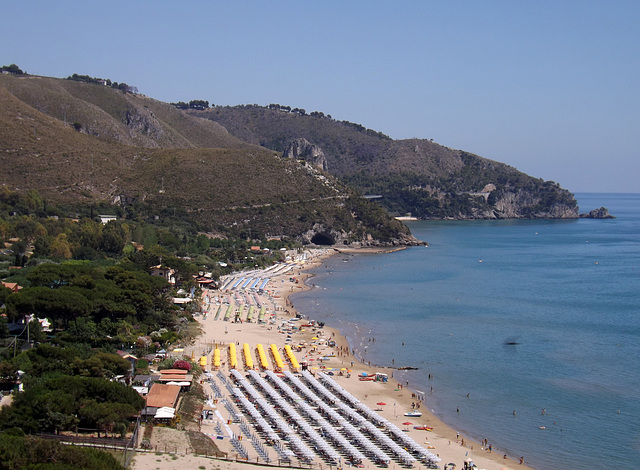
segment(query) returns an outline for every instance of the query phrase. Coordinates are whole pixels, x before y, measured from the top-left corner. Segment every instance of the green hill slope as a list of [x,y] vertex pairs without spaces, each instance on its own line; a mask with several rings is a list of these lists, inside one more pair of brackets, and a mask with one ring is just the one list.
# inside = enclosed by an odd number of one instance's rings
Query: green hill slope
[[[42,77],[0,75],[0,84],[22,102],[65,125],[104,142],[147,149],[191,149],[220,148],[267,155],[266,148],[326,170],[360,193],[382,196],[375,201],[394,216],[411,215],[422,219],[464,218],[578,218],[577,204],[573,195],[556,184],[531,177],[507,165],[466,152],[445,147],[426,139],[393,140],[383,134],[346,121],[337,121],[324,114],[275,105],[264,107],[255,105],[183,110],[138,94],[127,93],[102,85]],[[138,162],[131,168],[136,169],[145,166]],[[156,174],[154,178],[161,181],[164,175]],[[268,189],[261,189],[260,194],[268,194]]]
[[75,81],[44,77],[26,76],[14,76],[5,74],[0,76],[0,86],[4,87],[18,99],[39,111],[64,123],[75,125],[83,132],[103,139],[128,145],[152,148],[243,147],[245,143],[232,136],[221,126],[216,123],[188,116],[173,106],[138,94],[127,93],[105,86]]
[[451,149],[425,139],[395,140],[357,124],[336,120],[317,112],[306,114],[305,110],[291,111],[278,105],[268,107],[250,106],[217,107],[204,111],[189,111],[193,115],[202,116],[219,123],[231,133],[245,141],[287,153],[304,153],[304,147],[312,147],[316,160],[320,154],[327,170],[363,193],[382,195],[380,202],[395,215],[403,215],[408,212],[421,218],[577,218],[577,206],[573,195],[556,184],[531,177],[507,165],[459,150]]
[[[216,123],[187,115],[169,105],[98,85],[35,77],[15,77],[3,75],[0,80],[0,184],[12,190],[24,191],[35,189],[51,202],[71,208],[89,204],[110,203],[125,206],[129,217],[168,218],[180,217],[198,224],[202,229],[238,236],[258,235],[295,237],[306,242],[320,239],[337,243],[390,244],[416,243],[405,226],[391,218],[374,205],[366,203],[333,178],[309,165],[280,157],[272,151],[245,143],[230,135]],[[153,127],[133,126],[127,116],[144,114],[155,119]],[[73,126],[78,118],[88,124]]]

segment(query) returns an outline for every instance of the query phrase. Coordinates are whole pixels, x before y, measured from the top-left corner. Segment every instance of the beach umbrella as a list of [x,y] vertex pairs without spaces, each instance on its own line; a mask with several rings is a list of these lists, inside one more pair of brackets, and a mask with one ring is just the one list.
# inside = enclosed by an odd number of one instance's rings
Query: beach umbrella
[[409,426],[407,425],[411,425],[414,423],[410,422],[408,422],[408,421],[401,424],[405,425]]
[[383,402],[379,402],[378,401],[377,405],[383,406],[387,404]]

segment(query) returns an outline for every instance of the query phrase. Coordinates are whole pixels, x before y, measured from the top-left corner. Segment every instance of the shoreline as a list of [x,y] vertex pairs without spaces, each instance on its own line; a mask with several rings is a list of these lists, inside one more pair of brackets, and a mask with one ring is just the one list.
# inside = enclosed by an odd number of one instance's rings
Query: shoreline
[[[242,322],[238,323],[216,319],[224,304],[221,297],[231,297],[238,294],[209,291],[203,292],[203,304],[207,312],[197,320],[202,327],[202,333],[193,344],[184,348],[184,354],[193,357],[210,354],[213,345],[227,345],[235,342],[241,349],[245,342],[255,347],[258,343],[275,344],[281,349],[286,343],[285,336],[294,337],[296,343],[306,343],[311,346],[294,353],[299,362],[307,361],[312,373],[321,369],[339,371],[332,378],[342,387],[381,416],[401,428],[420,445],[440,457],[439,468],[450,462],[462,469],[465,459],[471,458],[480,469],[492,470],[515,469],[534,470],[512,458],[505,459],[500,451],[495,448],[491,453],[476,442],[447,425],[429,410],[428,398],[398,382],[399,369],[367,364],[356,357],[347,339],[337,327],[325,324],[322,329],[304,328],[301,322],[298,331],[284,331],[278,326],[302,313],[297,311],[290,297],[293,293],[310,289],[309,280],[314,276],[308,271],[322,264],[328,257],[345,252],[337,249],[316,249],[308,252],[310,257],[282,273],[272,277],[266,289],[267,301],[274,307],[270,320],[264,324]],[[134,469],[176,468],[166,467],[153,455],[139,453],[135,459]],[[387,383],[358,380],[358,374],[373,374],[377,372],[387,374],[389,378]],[[389,253],[389,249],[349,248],[348,254]],[[217,433],[214,423],[204,420],[200,431],[211,435]],[[224,452],[234,453],[230,443],[226,440],[215,442]],[[406,418],[403,414],[413,410],[412,404],[423,413],[419,418]],[[372,462],[366,459],[362,468],[379,468]],[[214,392],[205,381],[205,394],[211,398]],[[430,426],[433,431],[417,430],[412,426]],[[206,458],[186,455],[182,458],[189,460]],[[221,370],[228,376],[229,369],[223,363]],[[332,348],[324,344],[330,340],[336,341]],[[398,464],[392,461],[389,468],[395,468]],[[417,463],[415,468],[425,468]],[[246,273],[234,273],[238,277]],[[220,406],[221,413],[227,412]]]
[[[512,467],[524,470],[536,470],[525,463],[520,464],[519,459],[506,454],[493,445],[491,453],[479,442],[463,434],[447,424],[430,410],[427,396],[424,400],[424,406],[419,409],[424,413],[419,419],[410,418],[418,425],[425,425],[433,427],[433,431],[427,434],[432,444],[439,442],[439,446],[434,445],[434,453],[446,443],[446,447],[459,447],[463,452],[451,452],[451,459],[444,457],[450,453],[436,454],[443,459],[439,464],[439,468],[450,462],[456,463],[456,468],[462,468],[462,462],[467,458],[471,457],[480,469],[493,470],[504,470]],[[424,392],[417,392],[409,387],[403,387],[391,371],[417,370],[410,366],[392,367],[388,366],[370,365],[352,353],[350,348],[350,357],[371,372],[380,371],[388,373],[391,382],[405,390],[418,396]],[[323,260],[335,254],[343,253],[354,254],[386,254],[405,249],[408,247],[402,247],[394,250],[352,248],[347,250],[337,250],[322,258]],[[304,291],[313,288],[306,283],[316,275],[308,272],[322,263],[316,263],[312,266],[307,266],[302,274],[305,286]],[[337,327],[325,324],[325,329],[328,328],[348,346],[347,337],[343,336]],[[408,408],[413,399],[401,393],[397,398]],[[345,387],[362,401],[366,403],[367,397],[363,398],[358,390],[352,390]],[[299,313],[293,304],[289,301],[290,308]],[[457,461],[453,456],[458,455]],[[419,444],[423,443],[416,440]]]

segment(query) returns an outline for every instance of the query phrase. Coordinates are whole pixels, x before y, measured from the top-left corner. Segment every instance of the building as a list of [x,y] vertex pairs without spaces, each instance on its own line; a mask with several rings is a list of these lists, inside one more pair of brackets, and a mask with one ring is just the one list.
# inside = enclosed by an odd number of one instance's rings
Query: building
[[3,287],[10,289],[13,293],[16,293],[23,288],[20,286],[16,283],[1,281]]
[[150,267],[150,274],[153,276],[160,276],[164,278],[168,282],[174,286],[176,282],[175,277],[175,270],[162,265],[158,265]]
[[101,215],[97,216],[100,218],[102,224],[105,225],[109,222],[111,221],[115,221],[117,220],[117,216],[113,215]]

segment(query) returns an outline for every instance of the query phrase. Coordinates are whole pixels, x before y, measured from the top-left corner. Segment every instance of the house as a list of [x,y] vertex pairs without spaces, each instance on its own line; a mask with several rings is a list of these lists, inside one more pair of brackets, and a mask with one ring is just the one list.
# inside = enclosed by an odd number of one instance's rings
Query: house
[[175,285],[175,269],[160,265],[150,267],[150,274],[153,276],[160,276],[167,280],[170,284]]
[[23,288],[20,286],[16,283],[1,281],[3,287],[10,289],[13,293],[16,293]]
[[173,413],[169,413],[168,415],[162,415],[156,416],[159,410],[165,409],[170,409],[174,411],[177,405],[181,387],[177,385],[173,385],[154,383],[149,390],[146,396],[146,406],[142,414],[147,416],[151,416],[161,418],[165,417],[169,418],[173,417]]
[[194,275],[194,277],[200,288],[212,288],[212,289],[217,287],[216,283],[217,282],[209,277],[203,276],[195,277]]
[[159,371],[160,377],[159,381],[160,383],[176,385],[187,388],[192,384],[193,380],[193,374],[189,374],[186,370],[180,369],[168,369]]
[[138,359],[134,356],[130,354],[125,351],[120,350],[116,350],[117,354],[127,361],[131,364],[131,374],[132,376],[135,371],[135,366]]
[[111,221],[115,221],[117,220],[117,216],[113,215],[101,215],[97,216],[100,218],[102,224],[105,225],[109,222]]

